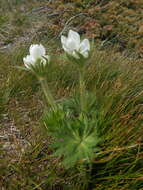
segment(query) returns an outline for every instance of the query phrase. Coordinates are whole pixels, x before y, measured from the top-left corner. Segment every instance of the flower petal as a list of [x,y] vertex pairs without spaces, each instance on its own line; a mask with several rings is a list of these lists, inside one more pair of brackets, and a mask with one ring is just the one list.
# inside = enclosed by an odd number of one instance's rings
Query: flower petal
[[68,39],[72,39],[76,44],[78,48],[80,44],[80,35],[76,32],[72,30],[70,30],[68,34]]
[[67,45],[67,38],[66,37],[62,35],[61,38],[62,48],[63,46],[64,51],[68,51],[67,48],[66,43]]
[[31,45],[29,49],[30,55],[31,56],[32,56],[34,60],[35,58],[35,60],[39,58],[40,58],[40,57],[45,55],[46,51],[43,45],[39,44],[41,45],[36,44],[32,44],[34,45]]
[[82,55],[86,58],[88,58],[89,54],[88,51],[84,51],[86,52],[82,52]]
[[27,55],[27,56],[23,58],[24,65],[29,69],[31,64],[32,66],[34,63],[34,62],[33,58],[29,55]]
[[82,55],[82,53],[90,50],[90,44],[88,39],[85,39],[81,42],[80,47],[80,52]]
[[79,59],[79,57],[75,51],[73,51],[72,54],[72,56],[76,58],[77,59]]
[[61,37],[61,41],[62,45],[65,45],[67,41],[67,38],[66,37],[62,35]]
[[78,51],[79,47],[79,46],[76,42],[76,41],[71,38],[68,38],[66,45],[65,45],[68,50],[70,51],[74,51],[74,50]]

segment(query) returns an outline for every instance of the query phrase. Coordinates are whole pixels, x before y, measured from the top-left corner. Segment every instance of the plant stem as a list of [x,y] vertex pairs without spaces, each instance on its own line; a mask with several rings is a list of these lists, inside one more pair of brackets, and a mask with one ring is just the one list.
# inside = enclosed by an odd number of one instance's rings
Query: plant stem
[[54,111],[56,107],[54,99],[49,89],[48,83],[47,83],[46,79],[39,79],[41,86],[45,96],[48,103],[51,107]]
[[80,97],[81,111],[85,112],[86,110],[86,105],[85,92],[85,88],[84,73],[84,67],[82,68],[80,68],[79,73],[79,83]]

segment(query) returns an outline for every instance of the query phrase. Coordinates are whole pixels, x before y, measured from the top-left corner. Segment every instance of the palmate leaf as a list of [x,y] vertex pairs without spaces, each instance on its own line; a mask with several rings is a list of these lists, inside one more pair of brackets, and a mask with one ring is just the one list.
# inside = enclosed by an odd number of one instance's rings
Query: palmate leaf
[[99,147],[99,143],[100,143],[102,139],[98,136],[98,122],[93,117],[95,118],[95,114],[94,112],[96,111],[94,107],[96,107],[96,94],[86,92],[87,106],[87,113],[82,113],[80,109],[79,95],[77,94],[72,98],[63,101],[58,104],[57,105],[57,109],[53,111],[54,110],[49,110],[46,112],[43,120],[47,127],[47,131],[50,136],[54,139],[51,145],[55,152],[54,155],[63,158],[63,164],[67,167],[71,167],[80,162],[85,162],[87,163],[91,161],[97,151],[100,151]]
[[71,117],[71,115],[66,113],[65,112],[60,106],[60,109],[55,112],[48,112],[46,116],[45,117],[45,122],[48,127],[49,135],[50,135],[54,138],[54,142],[50,145],[55,151],[54,155],[58,156],[63,157],[63,164],[67,166],[65,167],[70,167],[81,161],[83,162],[87,162],[91,160],[95,154],[96,151],[100,151],[98,146],[101,140],[97,135],[96,130],[96,123],[89,119],[85,116],[84,115],[80,115],[80,117],[76,118]]
[[63,164],[67,166],[68,167],[70,167],[74,165],[78,162],[85,162],[87,163],[94,157],[95,153],[96,152],[100,150],[98,147],[98,142],[99,144],[100,140],[94,136],[90,135],[89,136],[82,139],[81,138],[77,139],[75,138],[71,138],[68,136],[65,138],[61,139],[61,141],[56,141],[54,145],[57,151],[55,153],[56,156],[64,156]]
[[44,124],[48,127],[47,130],[48,128],[49,135],[56,136],[57,136],[56,134],[62,130],[62,126],[65,124],[63,124],[64,122],[64,118],[66,117],[65,113],[62,108],[58,107],[58,109],[54,111],[53,110],[45,111],[45,112],[43,116],[43,120]]

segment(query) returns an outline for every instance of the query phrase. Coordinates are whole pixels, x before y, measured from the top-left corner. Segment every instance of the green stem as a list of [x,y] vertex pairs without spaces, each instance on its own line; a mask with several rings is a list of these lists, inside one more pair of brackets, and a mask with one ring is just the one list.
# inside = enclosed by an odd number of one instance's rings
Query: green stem
[[48,103],[51,107],[54,111],[56,107],[54,99],[49,89],[48,83],[47,83],[46,79],[39,79],[41,86],[45,96]]
[[84,68],[80,68],[79,73],[79,83],[80,97],[81,111],[85,112],[86,110],[86,105],[85,92],[85,88],[84,73]]

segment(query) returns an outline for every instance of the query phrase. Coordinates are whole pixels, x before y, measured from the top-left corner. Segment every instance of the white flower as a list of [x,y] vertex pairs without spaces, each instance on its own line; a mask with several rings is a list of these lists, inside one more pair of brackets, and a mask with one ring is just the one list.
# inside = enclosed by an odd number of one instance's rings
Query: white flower
[[27,55],[27,56],[23,58],[24,65],[29,69],[30,67],[30,65],[34,65],[38,59],[41,60],[44,65],[46,65],[46,59],[50,60],[49,59],[49,57],[50,56],[46,55],[46,51],[43,45],[34,44],[30,46],[29,51],[30,55]]
[[65,51],[66,52],[71,55],[75,57],[75,58],[79,58],[78,54],[76,52],[80,53],[82,55],[86,58],[89,56],[90,46],[89,40],[88,39],[84,39],[81,43],[80,40],[80,35],[78,33],[71,30],[70,30],[68,34],[68,37],[63,36],[62,34],[61,39],[62,46]]

